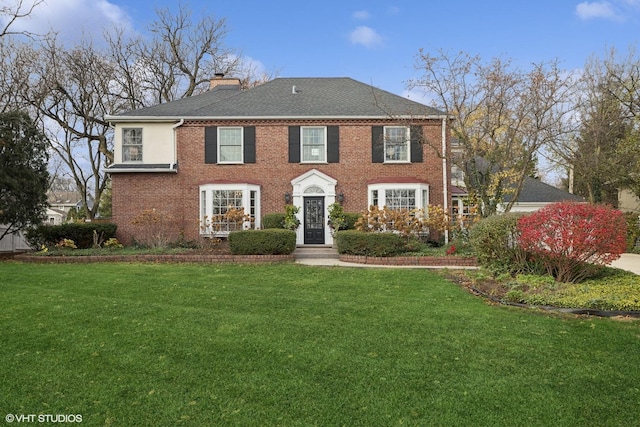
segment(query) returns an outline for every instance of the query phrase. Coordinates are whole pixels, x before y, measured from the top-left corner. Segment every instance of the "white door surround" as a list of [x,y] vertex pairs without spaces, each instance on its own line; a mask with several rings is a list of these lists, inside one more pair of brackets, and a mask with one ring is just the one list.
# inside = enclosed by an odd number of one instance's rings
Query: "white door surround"
[[298,219],[301,225],[297,229],[296,245],[304,245],[304,197],[324,197],[325,238],[324,239],[326,245],[333,245],[333,240],[328,223],[328,207],[336,201],[336,194],[335,189],[337,180],[315,169],[313,169],[293,179],[291,182],[293,188],[292,197],[292,201],[293,205],[299,208]]

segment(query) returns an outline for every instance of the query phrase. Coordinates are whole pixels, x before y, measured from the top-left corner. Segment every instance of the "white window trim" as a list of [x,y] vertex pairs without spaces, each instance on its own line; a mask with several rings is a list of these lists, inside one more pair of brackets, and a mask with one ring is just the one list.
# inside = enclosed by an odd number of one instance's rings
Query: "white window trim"
[[[378,208],[381,209],[386,205],[386,190],[415,190],[416,208],[419,209],[426,209],[429,204],[430,193],[428,184],[418,183],[384,183],[382,184],[372,184],[368,186],[368,204],[369,206],[373,205],[372,191],[377,190],[378,192]],[[426,192],[426,199],[424,201],[423,192]]]
[[[123,163],[139,163],[139,164],[143,163],[144,157],[144,132],[142,127],[126,127],[122,129],[121,135],[122,141],[122,149],[121,154]],[[138,147],[141,152],[141,160],[125,160],[125,147]],[[125,132],[129,130],[140,130],[140,144],[126,144]]]
[[[410,127],[406,126],[383,126],[383,138],[384,142],[383,149],[384,163],[391,164],[402,164],[411,163],[411,133]],[[407,146],[407,160],[388,160],[386,155],[387,151],[387,129],[395,129],[397,128],[406,129],[407,140],[404,142]]]
[[[300,157],[301,163],[310,164],[325,164],[329,162],[327,160],[328,156],[327,126],[300,126]],[[323,129],[324,156],[324,160],[304,160],[304,129]]]
[[[199,187],[199,197],[200,235],[204,237],[221,237],[228,236],[229,232],[224,231],[213,233],[210,227],[205,227],[205,219],[202,214],[208,218],[213,217],[212,195],[214,191],[242,191],[242,204],[245,214],[250,214],[251,204],[251,192],[255,191],[255,213],[253,218],[254,222],[254,228],[259,229],[261,224],[260,221],[261,216],[260,209],[260,186],[253,184],[204,184]],[[247,222],[243,225],[243,229],[248,229],[251,224]]]
[[[218,164],[244,164],[244,128],[241,126],[223,126],[217,128],[217,154]],[[240,129],[240,161],[233,160],[235,161],[222,161],[221,150],[221,139],[220,134],[221,130],[225,130],[226,129]]]

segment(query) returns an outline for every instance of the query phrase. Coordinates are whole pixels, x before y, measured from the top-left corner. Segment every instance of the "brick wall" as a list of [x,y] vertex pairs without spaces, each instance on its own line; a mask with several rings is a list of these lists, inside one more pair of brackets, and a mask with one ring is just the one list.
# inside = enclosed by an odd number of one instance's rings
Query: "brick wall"
[[[292,191],[291,180],[312,169],[316,169],[338,180],[336,193],[344,193],[344,207],[346,212],[360,212],[367,209],[367,182],[377,178],[412,177],[428,183],[430,187],[430,204],[443,204],[442,160],[432,146],[441,148],[441,120],[421,121],[425,143],[422,147],[424,154],[422,163],[400,164],[371,163],[371,126],[394,125],[398,123],[367,120],[346,121],[222,121],[215,122],[195,121],[187,122],[177,130],[178,173],[135,173],[113,174],[113,221],[118,224],[118,238],[128,244],[137,231],[131,221],[143,209],[154,209],[167,214],[167,227],[172,236],[183,235],[186,240],[196,240],[199,235],[198,221],[199,215],[199,186],[216,181],[227,181],[239,183],[253,183],[261,185],[261,214],[284,211],[284,193]],[[288,127],[292,125],[338,125],[340,129],[340,162],[327,164],[306,164],[288,163]],[[256,126],[256,164],[222,165],[204,163],[204,127],[209,126]]]

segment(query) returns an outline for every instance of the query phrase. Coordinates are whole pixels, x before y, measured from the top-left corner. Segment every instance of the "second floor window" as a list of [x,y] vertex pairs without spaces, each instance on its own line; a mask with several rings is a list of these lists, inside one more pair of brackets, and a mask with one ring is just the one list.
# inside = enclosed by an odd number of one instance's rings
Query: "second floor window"
[[219,153],[218,155],[219,163],[243,163],[243,131],[242,127],[218,127],[218,145]]
[[410,162],[410,147],[409,128],[402,126],[394,126],[392,127],[388,126],[384,128],[384,144],[385,162]]
[[123,146],[122,158],[123,162],[141,162],[143,159],[142,155],[143,151],[142,138],[142,128],[124,128],[122,136],[122,148]]
[[326,138],[325,127],[301,127],[301,150],[302,154],[301,159],[302,162],[326,162]]

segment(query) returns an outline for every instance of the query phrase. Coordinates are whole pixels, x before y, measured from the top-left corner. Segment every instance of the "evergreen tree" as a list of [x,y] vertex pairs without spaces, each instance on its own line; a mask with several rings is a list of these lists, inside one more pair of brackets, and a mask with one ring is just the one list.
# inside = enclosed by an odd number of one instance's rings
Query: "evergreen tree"
[[47,203],[46,193],[48,186],[49,174],[47,168],[49,156],[47,150],[47,142],[44,135],[25,112],[11,112],[0,114],[0,224],[7,228],[0,234],[0,241],[6,235],[23,229],[30,225],[40,223],[46,211]]

